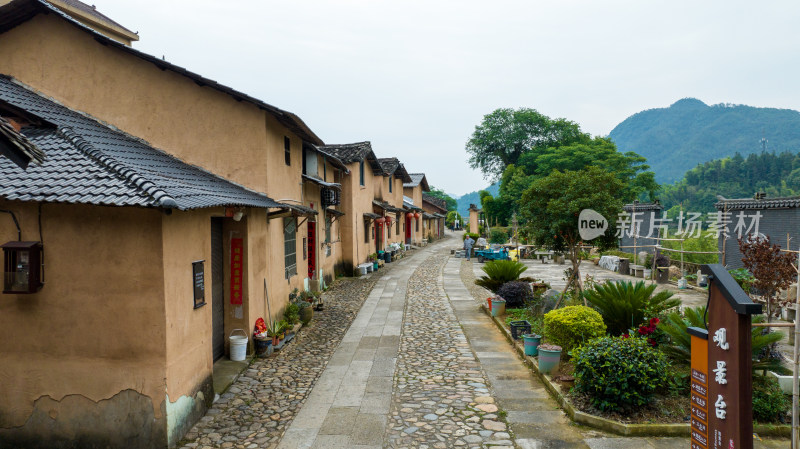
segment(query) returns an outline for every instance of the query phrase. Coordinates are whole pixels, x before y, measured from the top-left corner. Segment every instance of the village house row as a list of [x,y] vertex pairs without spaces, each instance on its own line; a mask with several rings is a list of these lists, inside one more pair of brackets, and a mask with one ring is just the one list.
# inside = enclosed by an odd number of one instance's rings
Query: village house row
[[[429,184],[423,173],[409,173],[397,157],[378,158],[369,142],[327,145],[297,116],[131,47],[138,36],[77,0],[5,0],[0,7],[0,151],[0,225],[5,271],[0,310],[0,446],[77,446],[165,447],[174,445],[205,412],[213,397],[213,362],[227,355],[227,337],[233,329],[252,329],[256,318],[280,314],[292,289],[320,288],[341,275],[349,275],[372,254],[393,243],[416,244],[442,235],[445,203],[427,194]],[[40,166],[14,159],[14,147],[45,154]]]

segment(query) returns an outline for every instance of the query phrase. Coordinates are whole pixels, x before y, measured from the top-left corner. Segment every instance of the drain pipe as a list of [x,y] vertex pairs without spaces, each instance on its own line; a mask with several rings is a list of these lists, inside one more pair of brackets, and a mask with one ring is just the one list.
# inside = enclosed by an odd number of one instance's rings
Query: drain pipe
[[15,225],[17,229],[18,235],[18,241],[22,241],[21,238],[21,229],[19,225],[18,221],[13,211],[0,209],[0,212],[6,213],[10,214]]

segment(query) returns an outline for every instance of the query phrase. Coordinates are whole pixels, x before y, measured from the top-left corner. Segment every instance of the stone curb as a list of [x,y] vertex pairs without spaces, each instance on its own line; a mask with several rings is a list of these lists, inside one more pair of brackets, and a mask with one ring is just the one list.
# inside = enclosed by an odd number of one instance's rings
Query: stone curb
[[[537,362],[533,358],[524,355],[524,348],[521,342],[512,338],[510,331],[501,320],[493,316],[486,305],[480,304],[481,310],[489,316],[507,339],[524,362],[541,380],[551,395],[560,405],[572,421],[584,425],[624,436],[634,436],[689,437],[691,430],[690,424],[686,423],[666,424],[626,424],[593,415],[577,410],[562,393],[556,383],[547,375],[539,371]],[[781,437],[790,438],[792,429],[790,425],[782,425],[760,424],[754,423],[754,432],[760,436]]]

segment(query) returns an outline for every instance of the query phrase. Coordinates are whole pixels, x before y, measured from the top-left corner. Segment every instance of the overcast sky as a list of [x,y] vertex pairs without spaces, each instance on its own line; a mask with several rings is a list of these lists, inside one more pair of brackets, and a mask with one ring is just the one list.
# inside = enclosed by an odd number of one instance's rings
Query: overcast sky
[[725,102],[758,106],[800,109],[800,3],[796,1],[575,1],[553,0],[481,1],[247,0],[83,0],[95,4],[98,10],[140,35],[137,48],[299,115],[327,144],[370,140],[378,157],[397,156],[410,172],[425,172],[430,183],[456,196],[485,187],[489,183],[468,166],[464,145],[483,116],[500,107],[529,107],[549,116],[571,119],[592,135],[606,135],[621,121],[640,110],[668,106],[683,97],[696,97],[709,104]]

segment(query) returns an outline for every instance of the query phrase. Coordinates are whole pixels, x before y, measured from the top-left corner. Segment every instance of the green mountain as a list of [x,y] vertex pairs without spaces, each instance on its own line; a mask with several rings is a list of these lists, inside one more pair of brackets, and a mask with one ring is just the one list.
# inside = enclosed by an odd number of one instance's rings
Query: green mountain
[[697,212],[715,212],[713,205],[717,202],[717,195],[729,198],[750,198],[757,192],[765,192],[768,197],[793,196],[800,194],[800,153],[783,152],[779,154],[767,152],[756,154],[750,154],[745,158],[737,153],[732,157],[705,162],[686,172],[682,180],[673,184],[663,185],[659,196],[666,210],[674,208],[673,213],[676,214],[681,205],[684,211]]
[[[480,209],[480,197],[478,191],[474,191],[457,198],[457,209],[458,213],[465,217],[469,216],[468,208],[470,204],[476,204]],[[500,183],[499,181],[481,190],[486,190],[494,196],[498,196]]]
[[656,180],[661,183],[670,183],[681,179],[686,171],[704,162],[733,156],[737,152],[744,156],[762,152],[762,137],[767,138],[766,151],[795,152],[800,151],[800,112],[786,109],[760,108],[742,105],[719,104],[710,106],[695,98],[686,98],[676,102],[669,107],[646,110],[633,115],[615,127],[609,135],[621,152],[633,151],[647,158],[649,164],[656,175]]

